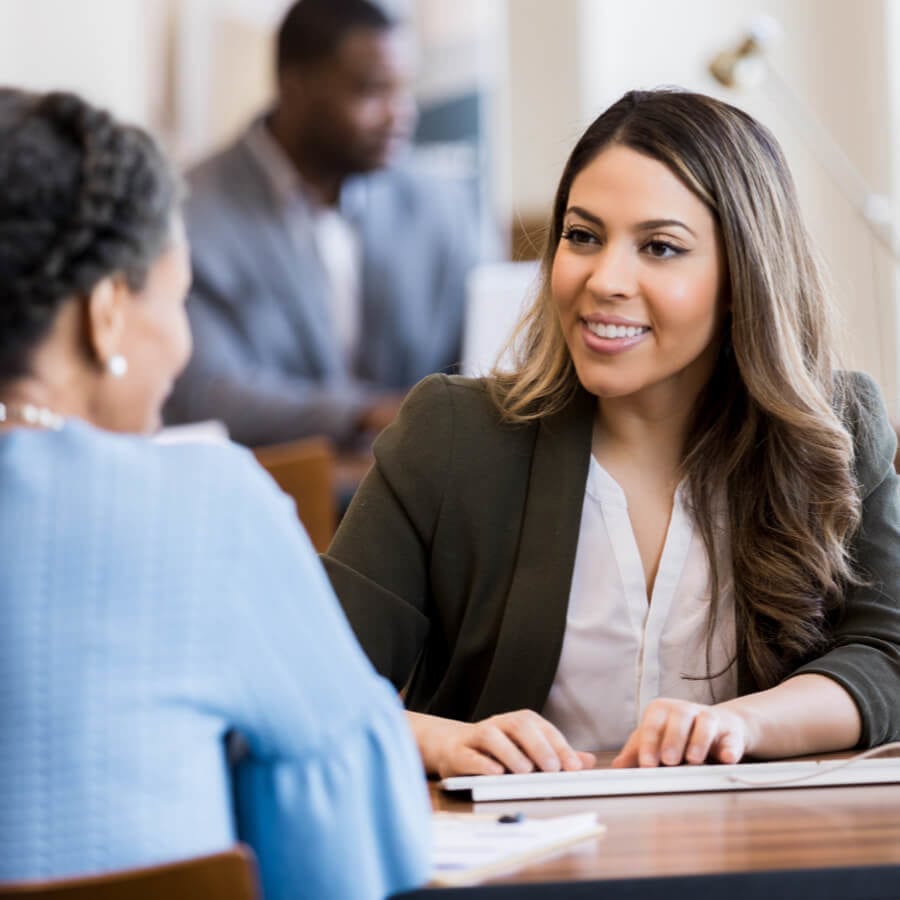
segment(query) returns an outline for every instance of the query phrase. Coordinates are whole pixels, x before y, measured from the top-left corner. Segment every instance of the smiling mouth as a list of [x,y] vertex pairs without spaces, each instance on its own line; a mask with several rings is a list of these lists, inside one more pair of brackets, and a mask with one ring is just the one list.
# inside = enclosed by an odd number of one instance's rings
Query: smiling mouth
[[608,339],[621,339],[637,337],[651,330],[649,326],[631,326],[607,324],[595,322],[585,322],[586,327],[590,332],[598,337]]

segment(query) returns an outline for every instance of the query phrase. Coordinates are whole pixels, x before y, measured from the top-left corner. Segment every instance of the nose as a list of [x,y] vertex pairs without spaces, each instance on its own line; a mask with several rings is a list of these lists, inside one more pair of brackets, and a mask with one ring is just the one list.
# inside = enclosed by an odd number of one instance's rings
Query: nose
[[637,278],[636,259],[631,244],[609,240],[592,257],[594,264],[587,283],[589,291],[600,299],[627,299],[635,294]]

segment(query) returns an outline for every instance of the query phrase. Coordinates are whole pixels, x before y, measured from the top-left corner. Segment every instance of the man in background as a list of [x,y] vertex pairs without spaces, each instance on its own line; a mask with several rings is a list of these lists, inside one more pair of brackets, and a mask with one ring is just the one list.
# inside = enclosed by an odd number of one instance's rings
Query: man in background
[[459,187],[437,181],[399,162],[414,127],[415,109],[410,87],[410,50],[401,29],[380,9],[366,0],[298,0],[285,15],[277,39],[278,98],[274,110],[256,120],[234,145],[199,165],[190,175],[186,216],[193,257],[194,285],[188,304],[195,342],[193,360],[176,386],[167,409],[167,422],[222,419],[235,440],[254,446],[321,433],[345,445],[390,423],[407,388],[429,373],[451,368],[459,359],[466,273],[476,259],[478,232],[470,196]]

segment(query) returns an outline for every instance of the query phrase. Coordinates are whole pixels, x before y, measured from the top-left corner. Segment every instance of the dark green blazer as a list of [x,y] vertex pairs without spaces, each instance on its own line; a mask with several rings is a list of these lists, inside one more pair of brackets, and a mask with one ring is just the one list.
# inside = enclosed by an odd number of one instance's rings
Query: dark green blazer
[[[542,710],[556,671],[562,643],[588,469],[595,398],[583,391],[562,412],[526,426],[502,423],[482,381],[432,375],[411,393],[397,420],[375,443],[375,465],[362,483],[323,561],[347,616],[374,666],[399,688],[407,685],[406,702],[409,709],[471,721],[516,708]],[[877,388],[865,375],[847,375],[860,401],[860,414],[849,425],[856,441],[856,472],[863,501],[863,521],[852,550],[859,566],[868,576],[868,586],[849,590],[841,620],[834,622],[830,650],[801,669],[830,676],[845,687],[859,706],[863,722],[862,746],[900,738],[900,504],[893,464],[896,439]],[[740,658],[738,680],[741,694],[756,688]]]

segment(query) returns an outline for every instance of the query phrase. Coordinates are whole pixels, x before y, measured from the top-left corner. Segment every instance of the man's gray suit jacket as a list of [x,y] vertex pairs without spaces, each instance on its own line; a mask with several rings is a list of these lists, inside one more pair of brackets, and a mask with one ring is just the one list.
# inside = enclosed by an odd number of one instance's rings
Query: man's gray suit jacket
[[478,232],[469,195],[461,188],[398,166],[348,180],[341,192],[341,210],[358,232],[362,252],[359,350],[349,371],[330,321],[328,279],[311,234],[302,247],[256,157],[244,138],[197,167],[188,177],[190,192],[184,211],[192,249],[193,285],[187,306],[194,339],[194,353],[165,410],[168,423],[216,418],[225,422],[233,438],[250,446],[324,433],[340,442],[350,438],[360,411],[382,393],[403,391],[431,372],[451,370],[459,362],[466,275],[478,256]]

